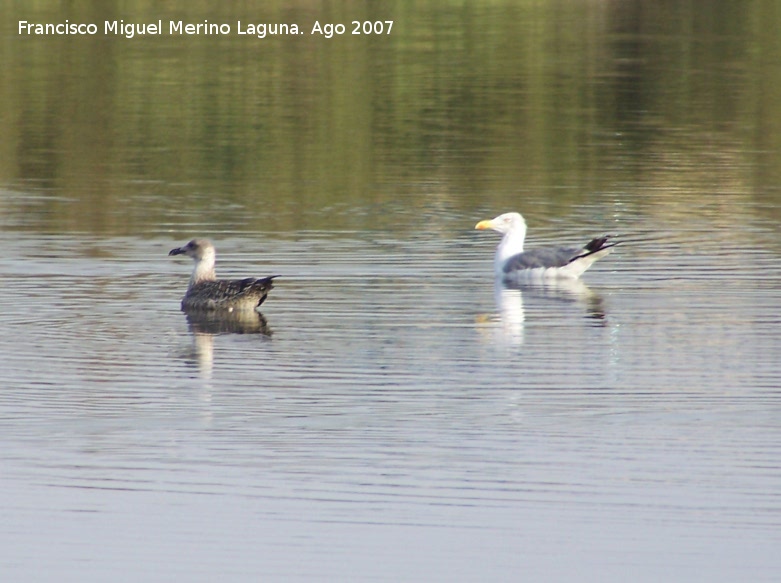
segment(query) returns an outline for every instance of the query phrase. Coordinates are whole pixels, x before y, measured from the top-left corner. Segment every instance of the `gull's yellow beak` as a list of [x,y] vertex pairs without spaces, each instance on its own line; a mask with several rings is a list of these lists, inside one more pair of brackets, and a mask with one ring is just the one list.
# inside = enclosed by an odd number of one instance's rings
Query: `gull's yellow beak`
[[491,229],[493,228],[492,221],[490,220],[483,220],[479,222],[478,222],[475,227],[476,230],[482,230]]

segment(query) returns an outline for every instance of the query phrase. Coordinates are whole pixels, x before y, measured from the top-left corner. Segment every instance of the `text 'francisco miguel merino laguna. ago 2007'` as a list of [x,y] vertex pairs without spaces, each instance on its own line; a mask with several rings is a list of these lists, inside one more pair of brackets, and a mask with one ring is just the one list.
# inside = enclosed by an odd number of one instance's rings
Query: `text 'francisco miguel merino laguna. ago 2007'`
[[[166,28],[162,20],[146,23],[133,23],[122,20],[104,21],[101,26],[94,23],[75,23],[68,21],[57,23],[37,23],[20,20],[18,26],[18,35],[96,35],[101,33],[105,35],[123,36],[127,38],[143,35],[231,35],[234,31],[238,35],[247,35],[264,38],[268,35],[301,35],[306,34],[305,30],[297,24],[281,23],[243,23],[238,20],[235,29],[226,23],[211,23],[207,20],[197,23],[186,23],[182,21],[168,21]],[[315,21],[311,28],[310,35],[319,35],[330,38],[336,35],[343,35],[349,31],[354,35],[389,35],[394,21],[381,21],[352,21],[349,26],[341,23],[322,23]]]

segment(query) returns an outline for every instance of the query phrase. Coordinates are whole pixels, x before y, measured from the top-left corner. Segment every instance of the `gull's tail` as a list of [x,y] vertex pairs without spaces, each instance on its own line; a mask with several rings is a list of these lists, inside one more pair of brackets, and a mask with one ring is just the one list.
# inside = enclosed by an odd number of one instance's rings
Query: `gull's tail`
[[589,243],[584,246],[583,250],[570,261],[567,268],[571,275],[577,278],[590,267],[593,263],[609,254],[619,242],[617,241],[611,241],[613,235],[605,235],[592,239]]
[[614,247],[620,243],[619,241],[614,241],[614,235],[605,235],[592,239],[584,248],[584,252],[573,259],[573,261],[587,257],[591,255],[601,253],[598,258],[600,258],[609,253],[611,248]]

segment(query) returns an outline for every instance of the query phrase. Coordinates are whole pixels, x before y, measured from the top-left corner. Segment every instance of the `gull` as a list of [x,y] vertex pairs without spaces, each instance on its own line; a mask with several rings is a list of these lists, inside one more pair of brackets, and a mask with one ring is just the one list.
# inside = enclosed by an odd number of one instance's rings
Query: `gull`
[[248,278],[237,280],[217,280],[215,273],[215,265],[216,253],[214,245],[207,239],[195,238],[184,246],[171,250],[168,256],[186,255],[192,258],[195,264],[186,293],[181,301],[181,310],[186,311],[194,310],[203,311],[224,310],[228,312],[257,310],[273,287],[272,281],[276,276],[260,278]]
[[509,212],[498,216],[493,219],[478,222],[474,229],[481,230],[494,230],[504,235],[497,248],[494,264],[496,276],[506,282],[517,283],[554,280],[558,278],[576,280],[595,262],[610,253],[617,243],[610,242],[610,235],[595,238],[582,247],[564,247],[535,249],[524,251],[524,243],[527,227],[523,216],[516,212]]

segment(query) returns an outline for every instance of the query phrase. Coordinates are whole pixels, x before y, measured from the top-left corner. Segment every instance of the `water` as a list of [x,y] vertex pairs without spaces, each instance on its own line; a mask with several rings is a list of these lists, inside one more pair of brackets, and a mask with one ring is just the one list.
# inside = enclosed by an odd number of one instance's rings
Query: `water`
[[[771,3],[750,2],[739,16],[718,2],[711,13],[638,4],[516,7],[513,3],[448,10],[425,3],[412,8],[390,3],[400,34],[389,39],[247,43],[234,38],[72,42],[61,39],[5,40],[0,188],[0,436],[0,570],[3,580],[464,581],[772,581],[778,578],[781,523],[781,365],[781,251],[777,127],[777,27]],[[476,222],[510,210],[524,212],[532,245],[581,243],[603,232],[617,233],[624,243],[585,274],[580,285],[495,289],[491,271],[496,234],[473,231]],[[258,320],[191,322],[178,310],[191,265],[166,253],[196,235],[214,239],[222,277],[281,274]],[[257,20],[311,18],[309,8],[262,5]],[[98,18],[39,6],[34,16],[6,10],[8,18]],[[350,6],[336,3],[333,16],[351,19]],[[236,18],[225,6],[209,19]]]
[[3,311],[3,471],[6,569],[41,576],[55,568],[66,575],[99,579],[119,569],[136,579],[201,573],[248,579],[258,574],[285,579],[397,578],[511,579],[519,568],[547,578],[632,576],[641,580],[747,576],[771,580],[779,529],[778,411],[779,271],[775,257],[757,247],[742,249],[740,265],[727,265],[734,253],[715,242],[680,237],[662,254],[658,238],[628,244],[586,273],[587,288],[510,290],[497,306],[490,277],[492,242],[465,227],[446,240],[396,240],[304,233],[294,245],[271,237],[251,242],[265,252],[245,253],[246,239],[229,239],[220,267],[224,274],[286,272],[263,308],[269,329],[257,334],[193,334],[177,306],[190,266],[165,256],[176,241],[58,237],[5,237]]

